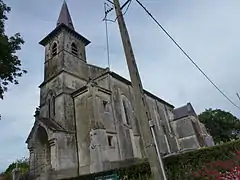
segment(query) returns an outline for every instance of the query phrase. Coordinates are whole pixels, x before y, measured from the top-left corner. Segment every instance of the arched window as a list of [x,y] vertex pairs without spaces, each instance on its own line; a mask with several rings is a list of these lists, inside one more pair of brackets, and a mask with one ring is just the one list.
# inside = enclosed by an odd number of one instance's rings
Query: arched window
[[121,98],[121,107],[122,115],[123,123],[130,125],[134,125],[131,123],[135,123],[134,122],[133,110],[130,102],[126,96],[122,95]]
[[55,95],[53,91],[51,89],[48,93],[46,100],[46,102],[48,107],[47,111],[48,109],[48,112],[47,117],[51,119],[52,118],[54,118],[55,114]]
[[54,43],[52,47],[52,49],[51,53],[52,57],[53,57],[57,55],[57,43]]
[[77,47],[75,43],[72,43],[71,48],[72,54],[76,56],[78,56],[78,51]]

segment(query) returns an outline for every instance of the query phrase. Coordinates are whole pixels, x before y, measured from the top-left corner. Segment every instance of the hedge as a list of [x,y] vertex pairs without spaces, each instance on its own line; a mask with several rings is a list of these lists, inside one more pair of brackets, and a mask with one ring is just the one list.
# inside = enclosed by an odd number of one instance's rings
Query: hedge
[[[240,172],[240,141],[238,140],[221,145],[192,151],[170,156],[163,159],[164,165],[168,179],[169,180],[183,180],[206,179],[214,179],[210,172],[217,172],[223,171],[224,173],[227,169],[220,168],[214,165],[221,162],[229,162],[233,163],[234,162],[233,166],[239,166],[239,174]],[[117,174],[120,180],[151,180],[151,172],[149,164],[147,161],[143,160],[141,163],[128,167],[92,174],[78,177],[71,180],[93,180],[97,177],[106,176],[112,174]],[[239,156],[235,156],[237,152],[239,152]],[[209,174],[204,173],[205,169]],[[206,170],[211,169],[211,171]]]
[[226,162],[230,160],[235,161],[236,165],[240,165],[239,159],[237,158],[236,157],[236,153],[240,151],[240,142],[239,140],[237,141],[230,142],[222,145],[206,148],[204,148],[197,150],[177,155],[170,156],[164,159],[164,163],[168,179],[169,180],[182,179],[186,180],[199,179],[206,179],[206,177],[201,177],[197,178],[193,175],[200,171],[206,170],[206,168],[208,168],[210,172],[210,167],[212,171],[220,171],[224,170],[216,166],[212,166],[213,163],[219,162],[219,164]]
[[146,160],[142,160],[140,163],[126,167],[118,169],[115,169],[107,171],[91,174],[80,176],[75,178],[71,178],[71,180],[95,180],[95,178],[103,177],[106,176],[110,175],[115,174],[122,180],[150,180],[151,178],[151,172],[149,164]]

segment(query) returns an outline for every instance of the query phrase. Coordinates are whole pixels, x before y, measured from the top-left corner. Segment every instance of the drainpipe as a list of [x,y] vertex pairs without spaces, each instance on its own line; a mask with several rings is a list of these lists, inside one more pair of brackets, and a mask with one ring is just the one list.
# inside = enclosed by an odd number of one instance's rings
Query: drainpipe
[[153,120],[150,120],[149,123],[153,138],[155,146],[157,153],[158,158],[160,165],[160,167],[162,171],[163,176],[163,180],[167,180],[166,173],[165,175],[165,170],[163,164],[160,152],[156,138],[155,131],[154,132],[154,127],[155,125]]

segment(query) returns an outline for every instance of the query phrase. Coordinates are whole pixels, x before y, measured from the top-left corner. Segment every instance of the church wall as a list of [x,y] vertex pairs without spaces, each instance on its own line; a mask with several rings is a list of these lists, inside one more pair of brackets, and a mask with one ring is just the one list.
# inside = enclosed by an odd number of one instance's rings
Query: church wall
[[79,169],[80,173],[85,173],[90,172],[90,166],[89,168],[90,162],[90,154],[89,150],[90,142],[90,133],[91,123],[94,119],[93,110],[92,96],[89,96],[89,91],[88,91],[81,94],[74,98],[75,114],[76,125],[77,139],[78,153]]
[[56,97],[55,100],[55,110],[56,108],[55,118],[54,118],[56,122],[60,123],[63,127],[65,127],[64,118],[65,120],[64,115],[64,105],[63,107],[64,101],[64,97],[62,93],[61,95]]
[[157,109],[160,115],[160,119],[162,119],[162,129],[164,126],[164,130],[163,128],[162,131],[166,131],[164,138],[167,143],[166,143],[168,150],[169,154],[171,152],[177,152],[179,150],[179,146],[177,138],[173,129],[171,125],[171,121],[173,120],[173,112],[172,114],[173,107],[171,107],[158,101],[156,101]]
[[[65,70],[81,78],[81,79],[88,80],[90,76],[91,78],[95,77],[95,76],[100,74],[100,73],[103,69],[99,67],[92,65],[86,63],[86,59],[85,44],[80,40],[76,38],[68,32],[64,31],[63,42],[64,40],[64,50],[63,54],[64,58],[64,65],[63,65]],[[77,55],[74,55],[72,52],[72,43],[74,43],[77,47]]]
[[[63,118],[61,117],[63,117],[61,113],[63,112],[62,100],[61,96],[59,96],[63,91],[63,76],[61,73],[60,75],[54,78],[47,83],[41,86],[40,93],[40,117],[50,118],[49,117],[49,100],[48,102],[49,95],[52,91],[54,98],[55,96],[55,101],[53,101],[55,108],[55,117],[56,121],[61,122]],[[56,111],[56,109],[60,110],[62,111]],[[53,118],[52,116],[51,118]],[[53,112],[53,109],[52,110]]]
[[[58,123],[64,128],[67,130],[72,131],[76,130],[75,129],[74,121],[73,117],[73,101],[72,97],[68,94],[63,93],[55,97],[55,102],[54,100],[55,106],[55,115],[51,117],[53,119]],[[40,109],[40,113],[41,117],[49,118],[49,109],[48,104],[44,104]]]
[[62,178],[73,177],[78,175],[78,163],[77,152],[76,143],[75,134],[70,134],[62,132],[63,133],[60,132],[56,133],[54,135],[56,139],[56,145],[57,151],[56,149],[57,160],[56,158],[57,164],[56,162],[57,165],[55,169],[56,174],[58,178]]
[[[125,97],[127,102],[128,101],[131,105],[132,94],[131,94],[128,86],[124,83],[123,82],[111,77],[111,85],[113,96],[113,101],[114,109],[116,117],[115,116],[116,128],[118,137],[119,147],[120,156],[121,160],[129,159],[134,157],[133,147],[132,142],[134,142],[134,137],[132,137],[131,132],[132,131],[136,131],[135,129],[131,130],[133,127],[130,128],[124,121],[124,113],[123,109],[122,98]],[[132,120],[131,118],[131,122],[135,121],[134,117]],[[137,148],[140,149],[140,147]]]
[[61,124],[63,125],[63,127],[70,131],[75,131],[75,127],[74,112],[74,104],[73,99],[70,94],[63,94],[63,98],[64,102],[62,105],[63,105],[64,112],[64,116],[63,121]]
[[[65,70],[85,80],[89,79],[88,78],[88,67],[86,63],[86,59],[85,46],[82,41],[76,38],[71,34],[65,30],[63,30],[63,34],[62,39],[63,43],[62,43],[64,51],[62,52],[64,57],[63,66]],[[72,43],[76,44],[77,50],[78,55],[74,55],[72,52]]]
[[73,101],[73,100],[69,93],[70,93],[84,85],[86,82],[82,80],[67,73],[63,72],[53,79],[51,80],[47,83],[42,86],[40,92],[40,113],[42,117],[48,117],[48,103],[46,99],[50,90],[54,92],[54,99],[55,115],[54,119],[59,123],[65,128],[69,130],[74,131],[74,126],[75,128],[74,122]]
[[65,70],[78,77],[83,80],[89,80],[89,78],[93,78],[99,75],[103,72],[104,69],[91,65],[87,64],[83,61],[78,58],[79,57],[74,56],[70,53],[66,51],[63,52],[64,56],[64,70]]
[[78,58],[74,56],[68,52],[64,51],[63,54],[64,52],[64,65],[63,65],[65,70],[79,77],[84,80],[88,80],[88,68],[87,64],[83,61],[82,61]]
[[[118,136],[119,148],[120,152],[120,156],[122,160],[132,158],[137,158],[142,157],[142,153],[140,147],[140,139],[138,127],[134,113],[133,104],[133,97],[131,88],[123,82],[111,77],[111,86],[113,93],[113,103],[116,117],[115,118],[116,125]],[[125,102],[127,105],[127,116],[128,114],[130,121],[130,125],[126,124],[125,112],[123,104]]]
[[167,119],[165,111],[164,106],[163,104],[159,102],[155,99],[146,96],[147,101],[151,117],[155,122],[155,132],[157,137],[158,147],[160,148],[160,152],[164,154],[166,154],[170,153],[169,141],[168,140],[167,135],[169,134],[168,123],[168,119]]
[[42,106],[44,104],[49,91],[52,90],[53,90],[56,96],[57,96],[61,93],[63,92],[63,74],[60,74],[54,78],[46,83],[43,84],[45,85],[41,85],[40,90],[40,106]]
[[130,94],[129,98],[130,97],[129,101],[131,102],[131,106],[133,113],[131,114],[135,117],[133,117],[132,127],[133,135],[136,136],[137,139],[141,138],[140,137],[140,132],[137,121],[136,116],[134,113],[135,111],[134,107],[135,108],[133,103],[134,99],[133,90],[130,85],[128,85],[128,89],[129,89]]
[[200,148],[200,146],[197,138],[194,134],[193,136],[189,136],[184,138],[179,138],[179,142],[180,148],[181,150],[186,149],[195,149]]
[[64,44],[63,42],[64,38],[63,39],[64,35],[64,33],[65,32],[61,31],[53,37],[49,43],[45,45],[45,62],[49,60],[50,58],[51,60],[51,48],[53,45],[53,43],[57,43],[57,48],[59,53],[60,52],[63,50]]
[[[170,107],[165,106],[168,118],[170,122],[173,121],[174,119],[174,115],[172,111],[173,111],[173,108],[168,108]],[[170,123],[170,124],[171,124],[172,123]]]
[[64,91],[67,92],[71,93],[76,90],[84,86],[85,84],[86,86],[86,81],[85,81],[80,78],[67,73],[68,72],[64,72],[63,74],[64,84]]
[[[77,133],[77,139],[79,158],[79,168],[80,174],[84,174],[90,172],[96,172],[102,170],[106,168],[104,163],[110,161],[116,161],[120,160],[119,155],[118,143],[115,125],[111,103],[111,96],[110,92],[104,89],[94,86],[95,87],[90,86],[84,90],[78,95],[74,98],[75,106],[76,129]],[[99,131],[101,133],[98,135]],[[91,132],[93,134],[90,136]]]
[[173,127],[176,133],[176,136],[179,138],[181,138],[194,135],[195,133],[192,123],[191,119],[188,117],[183,117],[183,118],[176,120],[172,122]]
[[[119,134],[120,153],[122,157],[126,156],[126,152],[122,149],[121,151],[121,147],[127,147],[135,149],[140,149],[140,144],[139,129],[134,115],[133,122],[132,132],[125,134],[124,130],[126,127],[122,121],[122,116],[121,109],[121,96],[123,95],[130,101],[133,109],[133,94],[131,86],[127,85],[121,81],[116,79],[112,78],[112,84],[114,96],[114,100],[117,122],[118,122],[117,126],[117,130]],[[178,143],[171,126],[169,118],[170,117],[169,113],[171,113],[172,108],[165,104],[153,98],[146,95],[147,101],[149,108],[151,116],[154,120],[156,124],[155,128],[158,142],[159,143],[160,151],[165,154],[172,152],[176,152],[178,149]],[[130,145],[126,145],[126,143],[121,137],[133,139],[132,142],[135,142],[135,147]],[[120,96],[120,98],[116,97]],[[133,138],[130,137],[133,136]]]
[[96,99],[98,107],[98,111],[100,115],[99,117],[101,122],[103,122],[104,128],[106,128],[106,131],[110,133],[116,133],[115,124],[114,122],[112,109],[111,104],[110,94],[107,94],[100,91],[99,92],[98,90]]
[[112,107],[111,96],[112,95],[102,91],[100,90],[102,89],[98,89],[96,100],[99,108],[100,120],[103,124],[107,134],[108,146],[107,144],[106,151],[107,157],[109,161],[116,161],[120,159],[118,146],[116,126],[114,119]]
[[74,56],[71,52],[72,51],[71,47],[72,43],[75,43],[76,47],[77,45],[78,53],[78,58],[81,60],[86,62],[86,58],[85,45],[82,41],[76,38],[76,37],[69,33],[65,30],[64,31],[64,42],[63,47],[64,45],[64,50],[68,52]]
[[160,150],[162,153],[167,154],[165,153],[177,152],[179,149],[179,145],[177,137],[176,137],[172,127],[171,122],[173,119],[173,113],[171,112],[173,109],[173,107],[171,107],[166,104],[164,104],[156,99],[147,96],[147,100],[150,110],[151,115],[152,117],[155,121],[156,126],[155,126],[158,131],[156,133],[158,137],[157,139],[159,144]]
[[97,66],[89,64],[86,65],[88,65],[88,69],[89,77],[92,79],[97,77],[103,73],[106,69],[101,68]]
[[187,116],[189,117],[184,117],[180,119],[172,121],[171,123],[176,136],[178,139],[180,148],[182,149],[191,148],[199,148],[200,146],[198,142],[198,140],[196,136],[195,131],[193,126],[191,117]]
[[99,86],[104,88],[110,90],[110,76],[107,74],[103,76],[96,79],[95,81]]
[[[45,47],[45,61],[44,65],[45,69],[44,74],[44,79],[46,80],[55,75],[62,69],[63,63],[63,57],[64,59],[63,50],[63,38],[64,34],[63,32],[59,32]],[[57,45],[57,55],[53,57],[52,54],[52,48],[54,44],[55,42]]]

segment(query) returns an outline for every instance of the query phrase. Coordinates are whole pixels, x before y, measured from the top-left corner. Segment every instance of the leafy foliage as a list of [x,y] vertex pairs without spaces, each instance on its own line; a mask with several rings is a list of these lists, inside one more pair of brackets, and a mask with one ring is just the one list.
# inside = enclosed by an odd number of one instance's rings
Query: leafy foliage
[[12,178],[12,171],[17,167],[19,170],[20,168],[21,174],[27,173],[26,172],[28,171],[29,167],[28,159],[27,158],[23,158],[19,160],[18,160],[15,162],[11,163],[5,171],[4,173],[3,171],[3,175],[5,175],[5,177],[9,180],[13,179]]
[[219,161],[221,160],[211,162],[207,164],[199,170],[197,172],[193,173],[194,179],[198,180],[207,179],[221,180],[224,179],[239,180],[240,178],[240,160],[239,151],[237,151],[235,157],[232,159],[225,161]]
[[240,129],[240,122],[238,118],[234,116],[230,113],[219,109],[214,110],[210,109],[207,109],[199,115],[199,118],[202,123],[206,125],[205,126],[210,134],[212,135],[215,142],[216,143],[226,142],[237,139],[238,132]]
[[[167,175],[169,180],[182,179],[186,180],[199,179],[211,179],[209,174],[204,173],[204,172],[208,167],[210,169],[212,163],[218,163],[223,162],[223,166],[225,162],[229,162],[236,159],[236,152],[240,151],[240,141],[233,141],[220,145],[216,146],[193,151],[184,153],[178,155],[170,156],[164,159],[164,163]],[[217,168],[213,170],[211,171],[222,171],[221,169]],[[196,173],[202,175],[201,177],[196,178]],[[236,162],[239,166],[240,162],[240,161]]]
[[20,77],[25,73],[27,73],[27,71],[22,69],[21,66],[21,62],[17,55],[16,54],[17,51],[21,49],[21,46],[24,42],[19,33],[17,33],[13,36],[9,37],[5,34],[5,21],[9,18],[7,18],[6,14],[10,12],[11,8],[6,5],[2,0],[0,0],[0,98],[3,99],[3,93],[7,91],[9,84],[18,84],[18,77]]
[[[240,175],[240,140],[238,140],[212,147],[204,148],[197,150],[183,153],[175,155],[169,156],[163,159],[165,169],[168,180],[192,180],[196,179],[200,180],[207,179],[216,179],[216,177],[235,177]],[[118,174],[119,179],[140,180],[151,180],[151,171],[149,163],[145,160],[138,163],[139,164],[130,165],[127,167],[112,170],[73,178],[70,180],[86,180],[93,179],[97,177],[105,177],[112,174]]]

